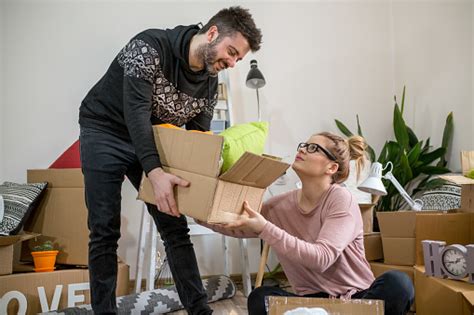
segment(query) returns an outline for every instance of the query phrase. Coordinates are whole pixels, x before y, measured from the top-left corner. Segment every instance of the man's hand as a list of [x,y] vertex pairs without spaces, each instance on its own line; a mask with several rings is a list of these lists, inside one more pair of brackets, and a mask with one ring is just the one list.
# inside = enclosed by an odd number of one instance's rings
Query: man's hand
[[169,173],[164,172],[162,168],[156,168],[148,173],[148,177],[153,187],[156,204],[159,210],[160,211],[169,215],[179,217],[180,215],[175,202],[173,191],[174,186],[177,185],[184,187],[189,186],[189,182],[179,177]]

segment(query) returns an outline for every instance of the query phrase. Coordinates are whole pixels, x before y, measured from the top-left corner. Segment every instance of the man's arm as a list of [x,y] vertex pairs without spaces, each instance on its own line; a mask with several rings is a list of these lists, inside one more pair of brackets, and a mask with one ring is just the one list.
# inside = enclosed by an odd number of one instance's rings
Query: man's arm
[[149,45],[143,41],[134,39],[124,48],[119,56],[119,64],[124,68],[123,89],[123,105],[124,119],[138,158],[153,187],[156,203],[159,210],[165,213],[176,216],[180,215],[175,202],[173,194],[173,185],[188,186],[187,182],[174,175],[164,172],[161,167],[161,162],[156,148],[151,121],[151,113],[154,75],[159,65],[159,57],[158,52]]

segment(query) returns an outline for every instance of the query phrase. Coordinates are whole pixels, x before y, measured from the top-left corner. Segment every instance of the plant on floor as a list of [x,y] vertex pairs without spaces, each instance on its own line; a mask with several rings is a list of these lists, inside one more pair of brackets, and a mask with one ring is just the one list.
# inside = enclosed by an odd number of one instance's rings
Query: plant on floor
[[46,241],[41,244],[37,246],[33,247],[31,253],[33,257],[36,272],[41,272],[54,271],[55,267],[56,257],[59,251],[54,249],[54,244],[50,241]]
[[[415,134],[412,128],[407,125],[403,117],[405,102],[405,88],[404,86],[400,106],[398,105],[396,96],[394,96],[393,128],[395,139],[386,141],[378,157],[370,145],[367,150],[371,161],[377,161],[385,166],[389,161],[393,163],[393,175],[405,189],[409,195],[413,196],[420,192],[438,187],[444,184],[444,180],[437,178],[433,178],[433,176],[450,172],[447,166],[446,154],[452,141],[453,129],[453,114],[451,111],[447,116],[444,128],[441,146],[434,149],[430,142],[430,138],[421,141]],[[404,200],[398,191],[391,182],[384,180],[388,195],[381,197],[376,206],[376,210],[381,211],[388,211],[402,209],[404,205]],[[338,128],[344,135],[349,137],[353,134],[342,122],[336,119],[335,121]],[[359,118],[357,114],[357,134],[363,136],[359,121]]]

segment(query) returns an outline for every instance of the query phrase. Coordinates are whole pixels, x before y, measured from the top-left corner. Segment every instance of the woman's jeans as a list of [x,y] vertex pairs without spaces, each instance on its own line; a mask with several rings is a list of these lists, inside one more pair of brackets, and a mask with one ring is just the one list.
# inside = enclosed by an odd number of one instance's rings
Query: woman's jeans
[[[406,314],[409,310],[414,300],[414,288],[411,279],[405,273],[398,271],[388,271],[377,278],[368,289],[355,293],[351,299],[375,299],[384,301],[384,315],[397,315]],[[297,295],[283,290],[276,287],[259,287],[251,292],[248,298],[248,307],[249,315],[267,315],[266,302],[266,296],[297,296]],[[330,296],[326,293],[307,294],[306,297],[312,297],[327,298]]]
[[[115,293],[117,273],[117,252],[121,221],[121,194],[122,184],[126,176],[138,190],[143,171],[130,141],[100,130],[81,127],[80,142],[81,161],[85,184],[85,197],[88,210],[88,226],[90,231],[89,252],[89,266],[91,297],[92,305],[95,314],[115,314],[117,310]],[[162,213],[153,205],[147,204],[148,211],[153,218],[164,244],[170,268],[182,303],[189,314],[211,314],[212,311],[207,304],[207,296],[203,288],[193,246],[190,240],[186,218],[182,216],[178,218]]]

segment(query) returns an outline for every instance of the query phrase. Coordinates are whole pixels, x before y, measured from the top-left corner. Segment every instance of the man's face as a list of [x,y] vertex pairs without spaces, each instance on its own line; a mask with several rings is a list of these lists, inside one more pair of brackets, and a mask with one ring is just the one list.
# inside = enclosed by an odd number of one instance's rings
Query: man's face
[[200,55],[207,70],[212,76],[217,76],[218,72],[229,67],[234,67],[236,63],[242,59],[247,54],[250,49],[248,42],[240,33],[235,33],[234,35],[222,37],[223,36],[218,36],[209,43],[202,44],[199,50]]

